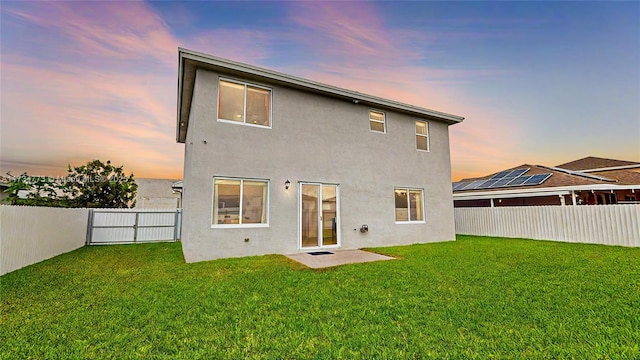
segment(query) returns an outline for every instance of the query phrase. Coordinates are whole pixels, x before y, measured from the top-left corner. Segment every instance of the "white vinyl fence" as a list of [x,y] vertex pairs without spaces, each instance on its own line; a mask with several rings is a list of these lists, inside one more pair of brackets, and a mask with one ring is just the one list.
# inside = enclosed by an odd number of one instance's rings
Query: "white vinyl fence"
[[180,238],[182,209],[159,210],[143,209],[94,209],[79,208],[74,209],[62,208],[0,205],[0,275],[4,274],[79,248],[87,244],[108,244],[165,241],[176,241]]
[[0,205],[0,275],[16,270],[21,268],[79,248],[85,245],[87,234],[87,227],[89,210],[84,208],[76,209],[20,206]]
[[470,235],[525,238],[557,241],[640,247],[640,205],[635,205],[562,206],[495,207],[491,208],[454,208],[456,233]]
[[91,209],[89,215],[89,229],[87,239],[87,244],[101,244],[134,243],[166,241],[176,241],[180,239],[182,210],[173,208],[164,210],[160,209]]

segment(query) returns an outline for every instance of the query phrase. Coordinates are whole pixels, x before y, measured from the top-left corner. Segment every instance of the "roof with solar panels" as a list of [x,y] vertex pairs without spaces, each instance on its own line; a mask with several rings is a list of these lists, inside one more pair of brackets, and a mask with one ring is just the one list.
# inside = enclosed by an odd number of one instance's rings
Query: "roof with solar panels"
[[528,189],[584,185],[612,184],[617,182],[617,180],[598,175],[585,173],[561,168],[536,165],[525,164],[490,175],[484,177],[465,179],[453,183],[453,193],[461,193],[481,191]]

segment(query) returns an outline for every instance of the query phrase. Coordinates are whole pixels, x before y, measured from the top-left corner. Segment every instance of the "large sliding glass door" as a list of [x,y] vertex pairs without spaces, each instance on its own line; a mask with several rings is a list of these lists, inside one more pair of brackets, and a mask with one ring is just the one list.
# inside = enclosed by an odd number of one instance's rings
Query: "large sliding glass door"
[[337,185],[310,183],[302,183],[300,186],[300,220],[301,248],[312,248],[335,247],[339,246],[339,190]]

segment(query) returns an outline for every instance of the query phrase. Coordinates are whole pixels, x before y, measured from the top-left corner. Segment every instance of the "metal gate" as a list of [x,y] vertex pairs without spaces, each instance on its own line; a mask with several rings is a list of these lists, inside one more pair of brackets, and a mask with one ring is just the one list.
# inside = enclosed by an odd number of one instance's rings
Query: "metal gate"
[[182,209],[168,210],[138,209],[90,209],[89,214],[87,236],[87,245],[112,244],[128,244],[167,241],[178,241],[180,238],[182,214]]

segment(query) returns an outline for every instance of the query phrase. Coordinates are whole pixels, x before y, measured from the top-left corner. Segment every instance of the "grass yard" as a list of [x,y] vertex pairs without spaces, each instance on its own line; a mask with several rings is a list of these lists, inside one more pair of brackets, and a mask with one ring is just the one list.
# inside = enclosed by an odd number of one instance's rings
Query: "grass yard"
[[179,243],[85,247],[1,277],[0,359],[115,358],[179,358],[188,359],[205,358],[376,358],[380,359],[437,358],[526,358],[625,359],[640,358],[640,249],[537,241],[460,236],[456,242],[384,248],[377,251],[404,259],[342,266],[326,270],[310,270],[284,257],[277,255],[184,264]]

